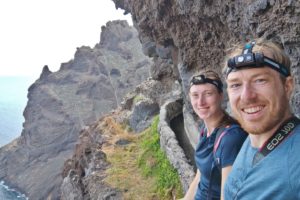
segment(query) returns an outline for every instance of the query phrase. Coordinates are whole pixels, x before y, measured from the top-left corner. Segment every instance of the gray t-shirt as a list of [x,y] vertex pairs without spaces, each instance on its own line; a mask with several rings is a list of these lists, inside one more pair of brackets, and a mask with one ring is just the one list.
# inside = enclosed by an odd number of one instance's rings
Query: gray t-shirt
[[229,175],[225,184],[224,192],[225,200],[271,200],[300,200],[300,125],[298,125],[288,137],[278,146],[264,158],[256,164],[252,165],[253,158],[258,149],[251,146],[249,138],[247,138],[240,151],[236,159],[231,172]]

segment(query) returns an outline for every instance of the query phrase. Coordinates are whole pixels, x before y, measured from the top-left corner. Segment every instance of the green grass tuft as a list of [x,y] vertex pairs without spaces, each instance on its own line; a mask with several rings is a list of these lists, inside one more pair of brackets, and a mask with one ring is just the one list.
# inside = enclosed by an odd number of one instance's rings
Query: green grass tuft
[[117,188],[122,192],[124,200],[131,200],[135,199],[144,200],[164,200],[177,199],[183,196],[179,177],[176,171],[169,162],[166,156],[160,148],[159,136],[157,129],[159,118],[155,116],[152,126],[142,133],[138,134],[129,133],[124,130],[125,126],[117,123],[112,118],[107,118],[101,130],[101,132],[107,131],[108,139],[108,144],[114,144],[117,140],[122,138],[131,141],[131,143],[125,146],[111,145],[106,145],[102,146],[102,150],[106,153],[108,162],[110,163],[110,167],[106,172],[105,182],[113,188]]
[[142,170],[142,174],[146,177],[155,177],[155,186],[152,191],[159,196],[159,199],[170,199],[175,196],[177,197],[182,196],[182,189],[177,171],[173,167],[170,163],[165,154],[160,148],[160,138],[157,130],[159,119],[157,115],[153,121],[151,127],[145,132],[140,141],[140,144],[142,149],[142,153],[138,160],[138,167]]

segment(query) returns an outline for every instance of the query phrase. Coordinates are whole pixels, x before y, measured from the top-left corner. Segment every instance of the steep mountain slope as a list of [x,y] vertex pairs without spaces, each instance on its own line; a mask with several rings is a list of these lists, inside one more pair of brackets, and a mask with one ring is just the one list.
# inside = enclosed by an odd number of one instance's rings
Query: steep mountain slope
[[24,112],[25,121],[21,136],[11,143],[0,149],[0,178],[5,180],[9,184],[27,194],[30,199],[45,199],[49,197],[53,199],[58,199],[60,194],[60,185],[62,181],[61,173],[64,161],[70,157],[74,149],[80,130],[108,112],[118,107],[121,103],[122,98],[137,85],[149,77],[149,70],[152,63],[151,59],[144,56],[138,37],[138,32],[125,21],[108,22],[102,29],[101,41],[93,48],[83,46],[77,49],[73,60],[62,64],[60,70],[52,73],[46,65],[40,77],[28,90],[28,102]]

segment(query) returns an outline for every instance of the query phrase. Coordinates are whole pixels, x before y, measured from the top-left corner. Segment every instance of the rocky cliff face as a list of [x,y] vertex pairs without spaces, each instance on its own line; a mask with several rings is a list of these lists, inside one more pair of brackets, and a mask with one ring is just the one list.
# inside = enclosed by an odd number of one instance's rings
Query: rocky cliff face
[[[226,50],[237,42],[249,40],[253,38],[262,37],[276,41],[282,45],[292,61],[292,71],[296,79],[296,93],[293,102],[293,107],[298,115],[300,111],[298,107],[299,101],[299,50],[300,42],[299,38],[300,30],[300,2],[295,0],[288,1],[270,0],[230,1],[218,1],[194,0],[190,1],[182,0],[175,0],[171,1],[167,0],[148,1],[126,0],[115,0],[116,8],[121,8],[132,14],[132,18],[137,29],[138,29],[143,48],[151,46],[152,49],[156,49],[155,54],[151,51],[147,52],[149,56],[157,56],[161,58],[171,60],[179,74],[178,78],[182,84],[185,95],[186,92],[187,81],[193,71],[208,68],[213,69],[220,72],[224,62]],[[160,49],[167,49],[172,53],[166,54],[160,54]]]
[[152,61],[142,53],[142,48],[137,36],[138,32],[125,21],[108,22],[102,29],[101,41],[93,48],[83,46],[77,49],[73,60],[62,64],[60,70],[53,73],[45,66],[40,77],[28,90],[28,102],[24,112],[25,121],[22,133],[20,137],[0,150],[0,179],[4,179],[8,183],[26,193],[30,199],[58,199],[60,195],[60,185],[62,181],[61,173],[65,160],[71,156],[80,131],[100,117],[119,106],[123,97],[137,85],[149,77],[149,71]]
[[[220,1],[216,0],[209,1],[205,0],[160,0],[154,1],[148,0],[144,1],[132,0],[113,0],[118,8],[124,9],[126,13],[131,13],[134,24],[138,31],[140,39],[142,43],[144,53],[149,56],[161,61],[161,63],[156,62],[155,68],[151,71],[160,71],[165,64],[169,64],[173,74],[169,73],[161,73],[161,76],[154,77],[155,80],[164,80],[170,84],[176,80],[180,83],[182,93],[180,98],[183,102],[182,111],[184,117],[185,131],[194,146],[197,140],[195,136],[197,130],[191,108],[187,99],[187,92],[188,80],[193,73],[202,69],[213,69],[220,73],[225,60],[226,50],[236,43],[243,42],[260,37],[275,41],[282,45],[286,53],[290,56],[292,63],[292,73],[295,78],[295,92],[291,102],[292,107],[296,115],[300,116],[300,80],[299,60],[300,50],[300,2],[296,0],[285,1],[279,0]],[[166,141],[163,146],[170,160],[178,170],[185,185],[188,177],[184,175],[183,170],[186,169],[184,159],[179,152],[178,156],[173,155],[178,151],[171,151],[174,146],[174,142],[169,142],[164,137],[170,137],[170,131],[164,132],[169,127],[161,128],[161,140]],[[169,121],[175,116],[167,116],[160,124],[167,126]],[[177,97],[169,99],[176,105],[179,103]],[[161,109],[161,116],[165,115]]]
[[117,118],[123,113],[117,112],[108,117],[104,117],[90,126],[81,133],[79,140],[79,145],[76,146],[72,159],[68,159],[65,163],[63,171],[62,170],[63,182],[61,188],[61,200],[66,200],[98,199],[122,199],[122,192],[114,188],[111,188],[104,180],[106,177],[106,171],[110,166],[106,155],[103,150],[103,146],[108,144],[112,146],[117,144],[110,143],[109,138],[116,137],[117,134],[115,128],[113,127],[110,119]]

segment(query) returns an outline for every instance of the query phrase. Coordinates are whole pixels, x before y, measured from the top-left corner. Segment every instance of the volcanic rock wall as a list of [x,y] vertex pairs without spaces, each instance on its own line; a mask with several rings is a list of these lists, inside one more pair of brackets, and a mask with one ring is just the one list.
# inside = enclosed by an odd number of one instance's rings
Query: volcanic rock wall
[[[296,91],[292,103],[295,113],[300,114],[300,110],[299,106],[300,100],[299,88],[300,42],[300,2],[297,0],[250,0],[246,1],[216,0],[147,0],[143,1],[133,0],[114,0],[116,7],[124,9],[126,13],[131,13],[134,24],[138,30],[140,38],[142,42],[143,48],[156,49],[156,51],[145,51],[150,56],[159,57],[166,60],[167,59],[174,64],[174,68],[179,74],[178,80],[181,82],[184,92],[186,95],[187,82],[192,72],[198,70],[208,68],[220,72],[224,62],[227,49],[236,43],[246,41],[260,37],[276,41],[281,44],[292,61],[292,73],[295,77],[296,85]],[[160,49],[168,49],[170,53],[163,55],[159,54]]]
[[[296,115],[300,116],[300,67],[300,1],[296,0],[250,0],[246,1],[216,0],[147,0],[143,1],[135,0],[113,0],[118,8],[124,9],[126,13],[131,13],[134,24],[138,31],[140,39],[142,43],[144,53],[155,60],[161,60],[163,64],[169,64],[174,73],[164,74],[153,79],[162,80],[171,83],[179,82],[182,89],[183,110],[185,131],[194,147],[197,142],[197,129],[193,113],[190,105],[187,99],[187,94],[188,80],[194,72],[203,69],[212,69],[220,73],[226,59],[226,52],[234,44],[248,41],[252,39],[261,38],[272,40],[282,45],[285,51],[290,57],[292,62],[291,71],[295,79],[295,91],[291,103],[293,110]],[[161,148],[165,149],[169,159],[179,172],[180,176],[186,169],[184,159],[179,151],[179,160],[173,159],[176,158],[175,151],[170,150],[174,146],[174,142],[168,144],[167,135],[161,130],[161,141],[167,141]],[[190,177],[183,175],[181,178],[185,190],[188,186],[187,181]],[[162,68],[160,64],[156,62],[154,66],[158,72]],[[171,119],[165,119],[160,123],[166,126]],[[169,104],[173,101],[175,106],[179,99],[174,98],[169,100]],[[169,129],[166,127],[160,130]]]

